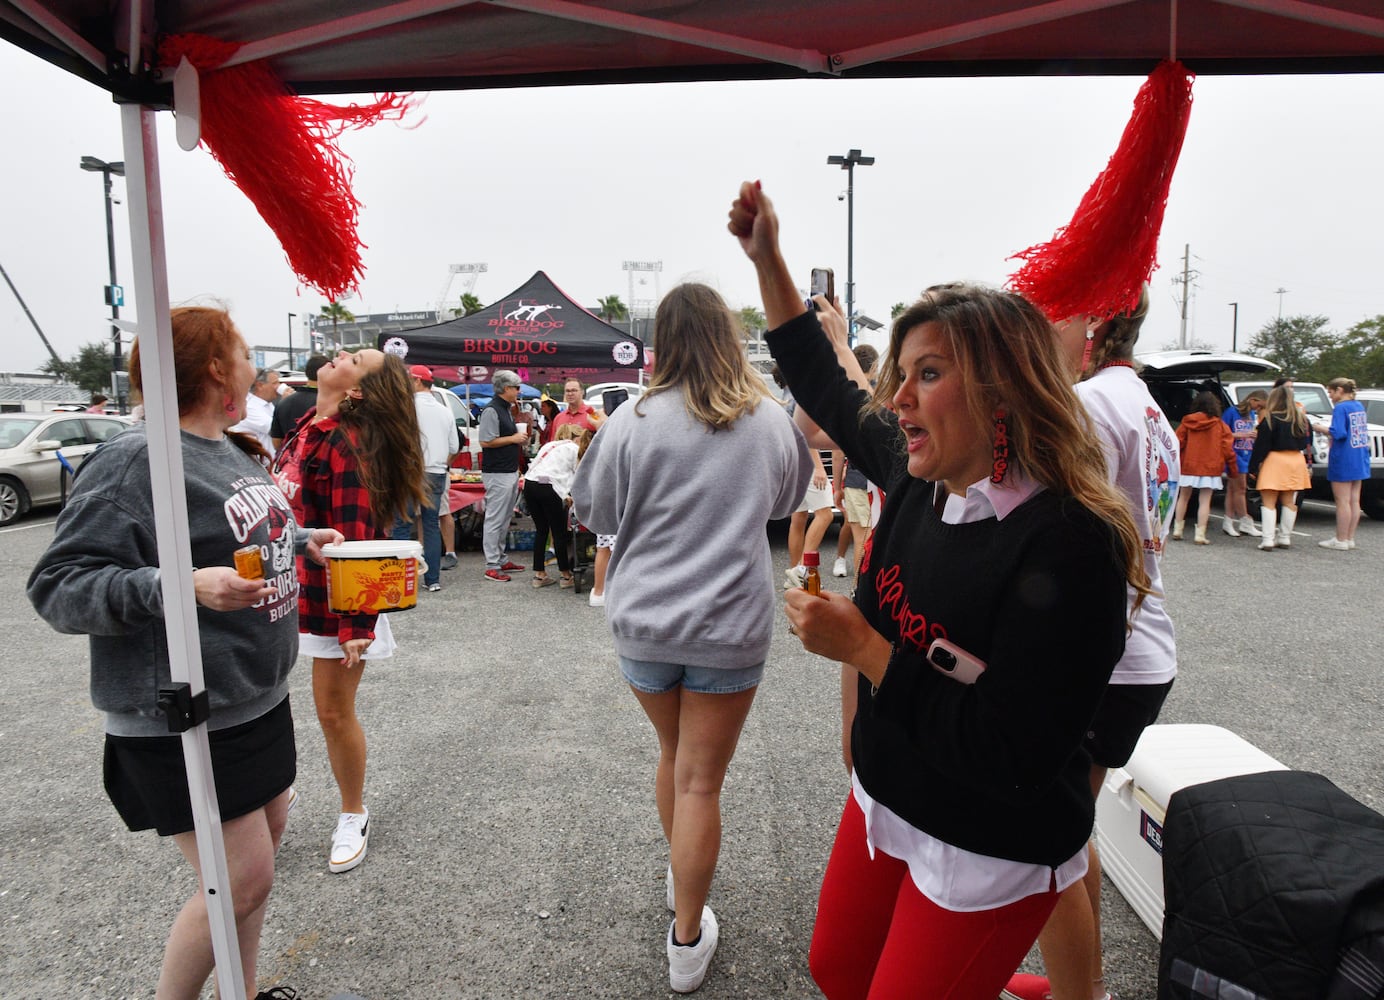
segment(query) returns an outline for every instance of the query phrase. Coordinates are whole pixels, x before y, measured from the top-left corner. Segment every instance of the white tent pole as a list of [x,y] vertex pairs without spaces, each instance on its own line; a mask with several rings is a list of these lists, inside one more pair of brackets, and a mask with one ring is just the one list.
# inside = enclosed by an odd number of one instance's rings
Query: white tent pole
[[831,70],[837,73],[868,64],[1065,18],[1125,4],[1133,0],[1052,0],[1048,2],[908,36],[831,55]]
[[1355,14],[1345,11],[1326,8],[1319,4],[1302,2],[1298,0],[1216,0],[1224,4],[1258,12],[1274,14],[1303,21],[1311,24],[1358,33],[1363,35],[1384,38],[1384,20],[1364,14]]
[[781,45],[601,7],[563,0],[489,0],[495,6],[544,14],[549,16],[702,47],[792,66],[807,72],[826,72],[830,69],[826,55],[818,51]]
[[[150,468],[162,592],[172,682],[188,684],[193,698],[206,696],[192,576],[191,552],[178,417],[154,111],[127,103],[121,110],[129,215]],[[246,996],[218,804],[212,774],[206,724],[204,720],[181,733],[219,989],[223,999]]]

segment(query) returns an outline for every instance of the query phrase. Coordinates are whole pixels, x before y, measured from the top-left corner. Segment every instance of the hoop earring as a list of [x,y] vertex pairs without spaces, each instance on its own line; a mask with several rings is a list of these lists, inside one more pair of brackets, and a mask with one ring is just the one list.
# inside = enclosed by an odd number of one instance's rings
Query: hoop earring
[[994,429],[993,456],[991,482],[998,485],[1003,481],[1007,472],[1009,460],[1009,440],[1005,412],[1002,408],[996,410],[994,417]]

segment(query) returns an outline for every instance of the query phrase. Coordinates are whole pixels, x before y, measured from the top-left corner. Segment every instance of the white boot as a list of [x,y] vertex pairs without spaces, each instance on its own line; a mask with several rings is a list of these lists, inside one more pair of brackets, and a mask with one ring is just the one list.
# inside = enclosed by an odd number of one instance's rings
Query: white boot
[[1262,538],[1258,548],[1262,550],[1272,550],[1275,546],[1277,515],[1277,510],[1266,507],[1261,508]]
[[1248,514],[1247,514],[1240,519],[1238,527],[1241,533],[1249,535],[1253,537],[1260,537],[1261,533],[1259,528]]
[[1171,537],[1174,540],[1182,540],[1184,530],[1185,520],[1175,520]]
[[1234,519],[1227,516],[1222,518],[1222,529],[1225,534],[1232,537],[1240,537],[1240,533],[1237,529],[1236,523]]
[[1279,513],[1277,547],[1287,548],[1291,546],[1291,534],[1296,521],[1297,513],[1295,509],[1282,508]]

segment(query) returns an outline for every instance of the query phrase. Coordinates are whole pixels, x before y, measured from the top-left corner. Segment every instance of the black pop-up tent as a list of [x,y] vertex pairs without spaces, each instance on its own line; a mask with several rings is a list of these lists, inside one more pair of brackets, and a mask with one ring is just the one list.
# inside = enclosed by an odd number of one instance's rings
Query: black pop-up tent
[[494,369],[514,369],[525,383],[545,383],[575,377],[585,381],[635,381],[645,361],[643,342],[589,312],[562,292],[543,271],[537,271],[526,283],[483,310],[448,322],[399,332],[380,334],[376,345],[382,350],[399,356],[408,364],[428,365],[439,378],[461,383],[488,383]]

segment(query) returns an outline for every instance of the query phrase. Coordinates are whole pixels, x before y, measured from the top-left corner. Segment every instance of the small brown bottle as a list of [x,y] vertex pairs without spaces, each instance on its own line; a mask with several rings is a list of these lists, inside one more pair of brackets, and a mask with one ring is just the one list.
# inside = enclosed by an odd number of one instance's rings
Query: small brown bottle
[[802,554],[802,565],[806,572],[803,580],[802,589],[815,596],[821,595],[821,580],[819,572],[819,553],[815,551],[807,551]]

